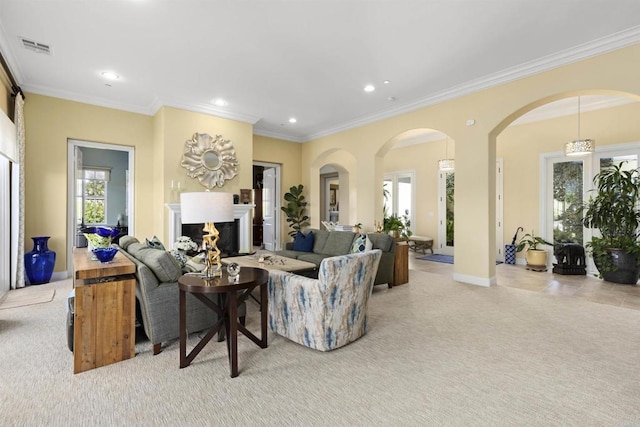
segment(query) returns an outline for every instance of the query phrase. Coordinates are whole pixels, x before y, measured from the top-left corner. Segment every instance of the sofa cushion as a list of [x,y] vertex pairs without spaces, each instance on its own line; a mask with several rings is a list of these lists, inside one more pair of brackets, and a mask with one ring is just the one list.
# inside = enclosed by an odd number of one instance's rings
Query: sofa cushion
[[313,263],[318,267],[322,261],[324,259],[329,257],[330,256],[325,254],[307,253],[301,253],[297,259],[301,261],[309,262]]
[[340,255],[344,255],[350,253],[351,246],[354,239],[355,233],[351,232],[339,231],[331,231],[329,235],[321,253],[335,256]]
[[373,249],[379,249],[384,252],[389,252],[394,242],[393,237],[387,234],[379,233],[370,233],[367,235],[373,246]]
[[372,249],[372,242],[368,238],[367,234],[358,234],[354,239],[351,248],[351,253],[358,253],[367,251]]
[[329,235],[329,231],[325,230],[317,230],[313,229],[314,237],[314,243],[313,252],[316,253],[324,253],[323,250]]
[[307,252],[312,252],[314,244],[314,234],[311,230],[305,235],[298,230],[295,237],[293,248],[294,251]]
[[276,255],[280,256],[285,257],[296,259],[301,255],[305,253],[301,252],[300,252],[288,249],[283,249],[285,250],[275,251]]
[[133,243],[128,246],[128,252],[133,256],[148,266],[160,282],[175,282],[182,274],[181,269],[172,255],[165,251],[150,248],[150,247],[142,243]]

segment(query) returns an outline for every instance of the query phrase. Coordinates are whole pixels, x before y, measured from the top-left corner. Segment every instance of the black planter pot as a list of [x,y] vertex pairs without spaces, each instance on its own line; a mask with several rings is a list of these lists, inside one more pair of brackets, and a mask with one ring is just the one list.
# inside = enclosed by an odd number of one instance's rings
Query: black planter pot
[[[602,272],[602,276],[605,281],[622,284],[637,284],[640,274],[640,269],[638,265],[637,255],[628,254],[619,249],[610,249],[611,259],[613,266],[618,268],[614,271],[610,271]],[[597,258],[593,257],[597,268],[601,271]]]

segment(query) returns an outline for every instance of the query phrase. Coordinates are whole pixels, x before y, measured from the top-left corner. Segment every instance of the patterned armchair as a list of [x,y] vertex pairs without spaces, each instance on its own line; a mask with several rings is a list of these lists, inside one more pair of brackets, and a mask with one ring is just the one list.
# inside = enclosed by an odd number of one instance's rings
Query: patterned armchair
[[376,250],[326,258],[320,263],[318,279],[313,279],[289,273],[274,270],[270,271],[268,287],[269,297],[269,325],[271,330],[293,341],[320,351],[328,351],[338,348],[358,339],[366,332],[368,300],[372,292],[375,277],[381,257],[381,250]]

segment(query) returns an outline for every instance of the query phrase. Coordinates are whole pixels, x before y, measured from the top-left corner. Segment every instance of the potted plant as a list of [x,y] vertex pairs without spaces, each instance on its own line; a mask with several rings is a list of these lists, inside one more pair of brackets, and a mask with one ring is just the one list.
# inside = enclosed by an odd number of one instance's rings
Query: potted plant
[[410,221],[406,210],[404,215],[400,216],[393,214],[389,216],[385,216],[383,219],[383,232],[389,233],[393,235],[395,239],[400,240],[406,240],[413,234],[409,228],[410,226]]
[[538,271],[546,271],[547,267],[547,259],[548,255],[546,249],[540,247],[545,245],[552,246],[553,244],[538,236],[536,236],[533,231],[522,236],[516,247],[516,252],[520,252],[526,248],[525,258],[527,263],[527,266],[533,270]]
[[362,223],[359,222],[354,225],[352,230],[353,230],[354,233],[360,233],[362,228]]
[[291,186],[289,192],[285,193],[284,198],[288,205],[280,207],[287,217],[287,221],[292,229],[288,234],[292,237],[295,237],[298,231],[309,225],[309,217],[305,214],[307,203],[303,194],[303,185]]
[[592,255],[599,272],[599,276],[605,280],[617,283],[636,284],[640,275],[639,260],[640,249],[638,228],[640,224],[640,175],[637,169],[626,170],[623,163],[604,168],[594,177],[593,181],[597,194],[589,198],[583,209],[584,214],[582,222],[585,227],[599,230],[602,237],[593,237],[586,247]]

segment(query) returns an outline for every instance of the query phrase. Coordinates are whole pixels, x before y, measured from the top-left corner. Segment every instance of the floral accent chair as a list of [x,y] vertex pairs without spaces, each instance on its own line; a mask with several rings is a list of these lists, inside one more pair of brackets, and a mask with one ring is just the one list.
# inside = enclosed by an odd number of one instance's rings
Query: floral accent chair
[[373,287],[375,277],[382,253],[379,249],[369,251],[326,258],[320,263],[318,279],[313,279],[285,272],[272,270],[269,274],[268,290],[269,294],[269,325],[271,330],[295,342],[320,351],[329,351],[346,345],[362,336],[367,331],[367,315],[368,303]]

